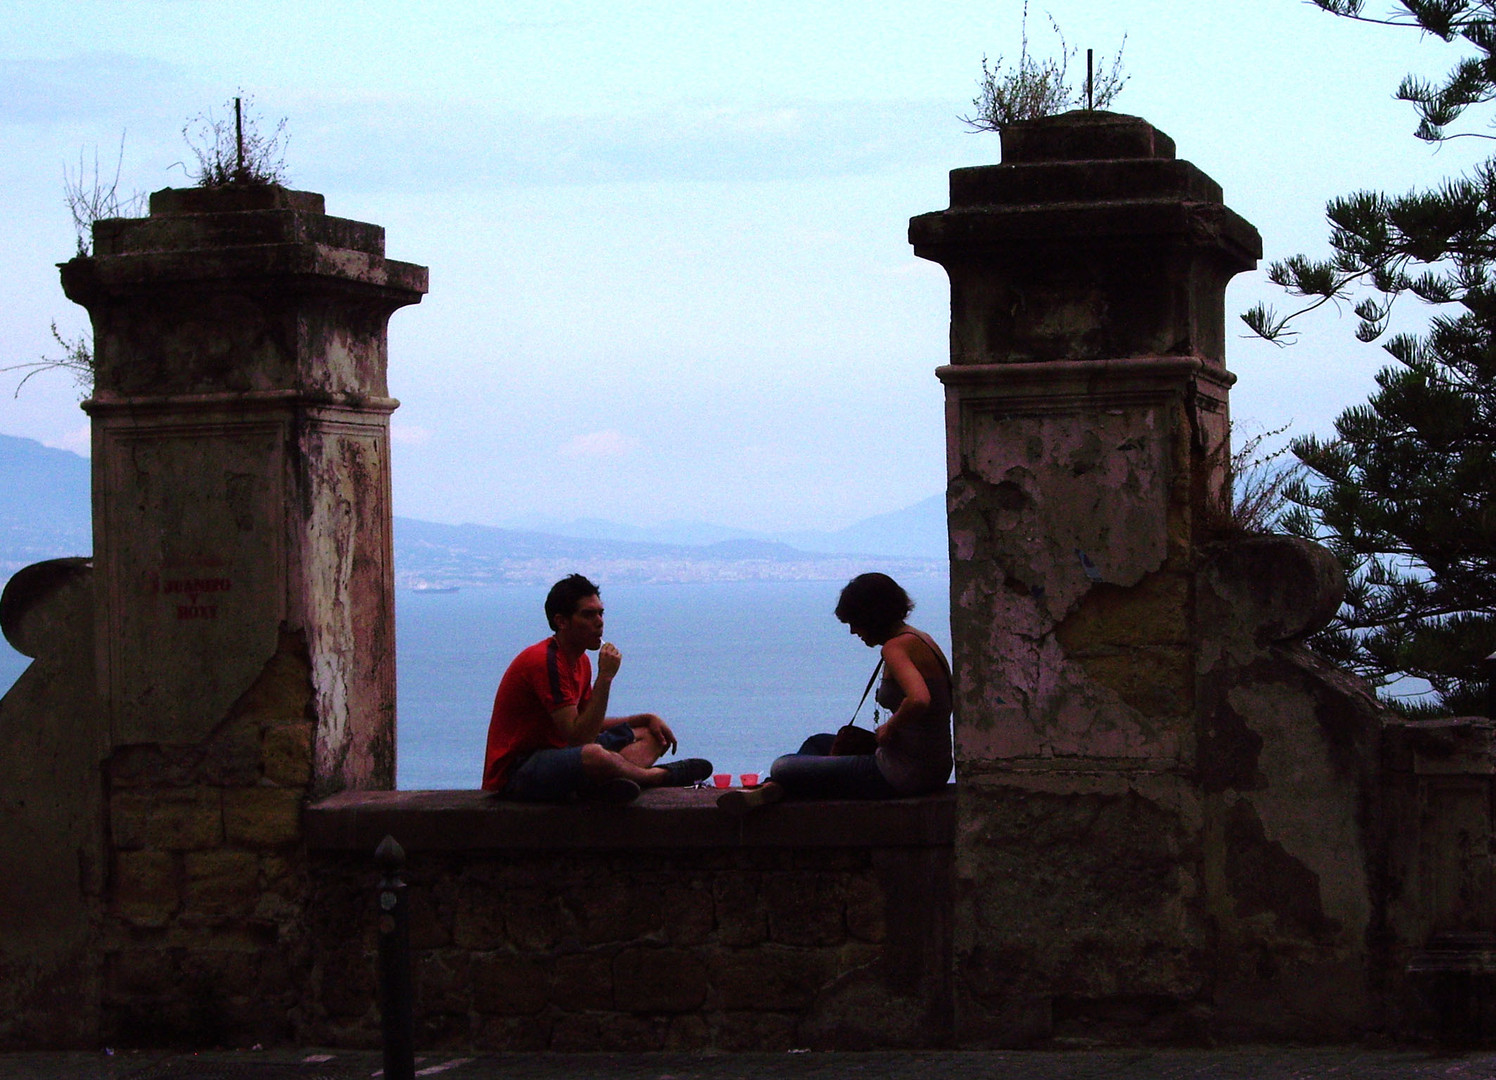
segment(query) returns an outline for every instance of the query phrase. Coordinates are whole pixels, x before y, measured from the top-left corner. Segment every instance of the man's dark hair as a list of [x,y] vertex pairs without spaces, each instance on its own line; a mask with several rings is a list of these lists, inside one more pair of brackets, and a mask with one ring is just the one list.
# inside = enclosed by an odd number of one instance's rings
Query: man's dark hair
[[555,618],[563,616],[568,617],[574,614],[581,601],[589,596],[600,595],[600,588],[582,575],[575,573],[554,584],[547,595],[544,606],[548,626],[553,630],[557,629]]
[[842,622],[875,635],[890,633],[902,623],[913,609],[913,602],[899,584],[886,574],[873,572],[860,575],[851,580],[841,593],[834,614]]

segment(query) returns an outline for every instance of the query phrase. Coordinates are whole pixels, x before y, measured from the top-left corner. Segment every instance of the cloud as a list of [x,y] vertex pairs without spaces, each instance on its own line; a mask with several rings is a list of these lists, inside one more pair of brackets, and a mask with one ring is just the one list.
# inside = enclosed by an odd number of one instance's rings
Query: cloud
[[91,455],[91,427],[86,424],[51,438],[47,438],[40,440],[43,444],[52,448],[69,451],[87,457]]
[[430,442],[433,436],[431,430],[422,426],[402,422],[392,419],[390,433],[391,441],[396,444],[407,445],[424,445]]
[[315,159],[319,183],[330,190],[408,189],[429,191],[491,187],[546,187],[628,182],[715,182],[774,181],[877,173],[915,161],[949,125],[948,106],[921,102],[810,102],[792,106],[734,107],[706,104],[681,104],[644,113],[557,117],[498,113],[458,102],[409,100],[320,102],[308,100],[295,108],[294,126],[300,153]]
[[[167,115],[165,106],[158,105],[179,95],[187,84],[184,72],[174,65],[143,57],[102,52],[81,54],[54,60],[28,60],[0,59],[0,121],[42,126],[102,118],[117,120],[124,117],[157,117]],[[180,129],[181,120],[176,118],[172,136]]]
[[560,447],[560,452],[563,456],[575,458],[620,458],[629,455],[640,445],[639,441],[612,428],[576,436]]

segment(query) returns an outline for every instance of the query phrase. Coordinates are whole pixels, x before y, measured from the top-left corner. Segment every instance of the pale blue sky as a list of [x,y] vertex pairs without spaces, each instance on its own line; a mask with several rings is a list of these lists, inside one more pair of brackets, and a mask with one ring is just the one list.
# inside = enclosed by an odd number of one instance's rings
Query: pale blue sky
[[[685,517],[750,528],[833,528],[914,502],[944,488],[942,390],[932,371],[946,359],[948,292],[943,271],[912,256],[905,235],[909,216],[945,207],[948,170],[998,160],[997,137],[963,130],[982,56],[1017,56],[1021,2],[884,3],[245,3],[240,2],[0,2],[0,252],[0,366],[53,351],[47,323],[82,331],[85,316],[60,295],[55,267],[74,247],[61,192],[63,168],[96,145],[108,163],[126,132],[123,186],[144,191],[185,184],[183,123],[243,88],[268,118],[288,117],[290,184],[324,193],[330,213],[383,224],[391,256],[431,267],[431,295],[391,320],[396,512],[436,520],[501,524],[596,515],[635,524]],[[1484,151],[1476,139],[1434,153],[1413,141],[1411,112],[1389,96],[1405,71],[1441,74],[1453,51],[1412,34],[1340,21],[1296,0],[1034,2],[1030,47],[1053,52],[1048,11],[1074,45],[1111,55],[1125,32],[1129,84],[1114,108],[1148,118],[1226,189],[1226,202],[1261,229],[1269,258],[1323,249],[1325,199],[1367,185],[1398,191],[1465,167]],[[1325,431],[1339,410],[1364,398],[1385,354],[1352,341],[1353,317],[1322,319],[1289,351],[1238,337],[1234,315],[1260,298],[1286,303],[1259,273],[1240,276],[1229,294],[1234,413],[1244,430]],[[67,376],[52,373],[0,398],[0,432],[84,450],[87,425]]]

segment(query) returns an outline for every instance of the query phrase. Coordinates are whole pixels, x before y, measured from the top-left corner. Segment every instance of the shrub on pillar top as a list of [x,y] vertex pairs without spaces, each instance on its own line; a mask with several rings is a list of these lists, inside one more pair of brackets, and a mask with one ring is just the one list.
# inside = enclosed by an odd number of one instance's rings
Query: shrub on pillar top
[[978,96],[973,99],[975,114],[959,118],[974,131],[1000,132],[1010,124],[1058,114],[1072,108],[1105,109],[1122,90],[1128,78],[1122,71],[1122,57],[1125,35],[1107,72],[1099,78],[1095,78],[1092,51],[1087,49],[1086,81],[1076,88],[1070,83],[1069,64],[1078,54],[1078,50],[1068,45],[1056,21],[1050,16],[1050,25],[1059,42],[1059,58],[1037,59],[1030,54],[1027,31],[1028,4],[1024,2],[1019,57],[1012,70],[1003,70],[1003,58],[1000,54],[990,69],[984,54]]
[[284,154],[287,141],[286,118],[282,117],[268,135],[259,131],[259,124],[252,112],[253,98],[237,96],[225,105],[232,113],[232,118],[215,116],[211,109],[197,116],[183,127],[183,136],[197,159],[198,167],[195,179],[201,187],[248,186],[282,184],[286,181]]
[[[253,96],[237,96],[225,104],[233,119],[216,116],[210,108],[183,126],[182,134],[198,163],[197,171],[191,174],[201,188],[264,187],[286,183],[285,153],[287,120],[283,116],[268,135],[262,133],[253,111]],[[126,196],[119,190],[124,153],[124,138],[122,134],[113,175],[101,170],[96,146],[91,171],[81,150],[76,175],[64,168],[64,194],[76,235],[76,256],[85,258],[91,255],[94,225],[102,221],[139,217],[146,206],[146,195],[138,190]],[[87,396],[95,381],[95,364],[91,334],[65,336],[53,319],[50,334],[62,351],[60,356],[43,356],[37,360],[0,367],[0,372],[25,372],[16,387],[16,394],[35,375],[58,369],[69,372]]]

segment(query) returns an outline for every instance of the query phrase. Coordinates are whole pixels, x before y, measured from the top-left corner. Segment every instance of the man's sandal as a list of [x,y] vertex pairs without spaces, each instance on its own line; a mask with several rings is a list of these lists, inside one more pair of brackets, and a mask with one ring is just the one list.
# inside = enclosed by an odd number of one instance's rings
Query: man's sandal
[[665,770],[667,775],[660,785],[666,787],[687,787],[706,779],[713,775],[713,766],[708,760],[697,758],[687,758],[656,766]]
[[784,797],[785,790],[781,784],[771,780],[752,788],[733,789],[725,792],[717,798],[716,804],[719,809],[735,817],[741,817],[755,809],[781,801]]

